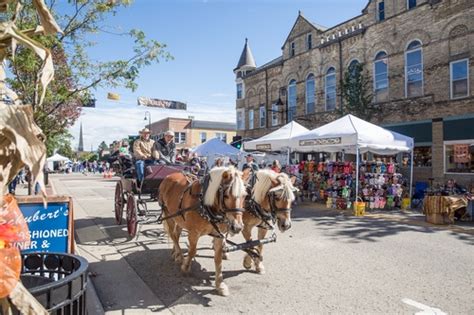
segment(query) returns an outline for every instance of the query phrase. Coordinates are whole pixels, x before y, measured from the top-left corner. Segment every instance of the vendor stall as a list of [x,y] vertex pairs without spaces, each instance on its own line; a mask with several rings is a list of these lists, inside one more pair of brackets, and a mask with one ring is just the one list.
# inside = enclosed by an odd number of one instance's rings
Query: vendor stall
[[[302,152],[342,152],[342,158],[338,161],[326,161],[317,163],[315,181],[324,177],[324,181],[318,180],[325,185],[333,187],[330,202],[340,197],[347,199],[351,196],[352,201],[361,196],[368,197],[371,203],[370,207],[380,208],[380,201],[385,202],[394,201],[387,198],[377,198],[382,195],[381,189],[383,188],[387,197],[387,190],[393,198],[398,197],[400,204],[403,198],[401,189],[402,183],[401,177],[397,170],[397,164],[387,156],[403,152],[413,152],[413,139],[370,123],[351,115],[347,115],[339,119],[315,129],[291,138],[290,146],[293,151]],[[374,153],[383,157],[370,161],[361,162],[360,154],[368,152]],[[315,170],[314,161],[309,161],[307,165],[298,165],[299,170],[307,168]],[[355,161],[351,162],[344,161],[343,154],[355,154]],[[413,162],[411,165],[410,180],[409,184],[410,190],[409,195],[411,196],[411,190],[413,175]],[[350,193],[353,188],[357,193]],[[365,184],[361,190],[360,183]],[[309,183],[314,182],[315,180],[310,180]],[[326,187],[321,187],[327,191]]]
[[200,156],[206,158],[210,166],[212,166],[216,158],[224,158],[228,159],[230,158],[234,161],[238,161],[246,152],[241,151],[217,138],[215,138],[207,141],[191,150],[191,151],[196,153]]

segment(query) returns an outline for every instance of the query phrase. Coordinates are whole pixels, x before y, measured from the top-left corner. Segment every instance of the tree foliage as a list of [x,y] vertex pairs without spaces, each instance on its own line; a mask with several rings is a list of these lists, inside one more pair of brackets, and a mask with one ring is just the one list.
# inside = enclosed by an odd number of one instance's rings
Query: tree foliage
[[[172,58],[165,50],[165,45],[153,39],[147,39],[143,31],[134,29],[116,34],[124,44],[124,52],[127,39],[131,40],[130,56],[114,60],[96,60],[91,58],[88,53],[89,48],[99,45],[94,39],[99,34],[106,32],[105,20],[114,15],[120,10],[130,5],[131,0],[76,0],[60,1],[50,0],[46,2],[64,33],[55,36],[35,35],[34,39],[50,50],[52,55],[55,69],[55,80],[48,86],[43,104],[40,106],[38,101],[40,92],[39,75],[43,64],[34,52],[19,45],[11,53],[8,65],[12,75],[7,82],[18,94],[25,104],[31,104],[34,109],[35,120],[46,135],[48,149],[56,148],[57,141],[77,119],[80,115],[82,106],[91,100],[93,88],[124,87],[133,91],[138,87],[136,82],[141,69],[154,63]],[[38,17],[30,1],[25,1],[23,8],[16,18],[16,24],[20,30],[34,29],[38,23]]]
[[368,74],[364,70],[364,65],[360,63],[355,63],[348,68],[344,74],[344,78],[342,84],[342,90],[344,101],[344,114],[352,114],[364,120],[370,121],[375,113],[373,108],[371,105],[372,101],[371,84]]

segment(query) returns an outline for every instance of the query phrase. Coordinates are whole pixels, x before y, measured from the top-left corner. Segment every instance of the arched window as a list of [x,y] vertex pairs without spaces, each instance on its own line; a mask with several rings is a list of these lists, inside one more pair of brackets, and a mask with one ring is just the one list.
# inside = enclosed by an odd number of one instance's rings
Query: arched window
[[384,101],[388,99],[388,57],[385,51],[379,51],[375,57],[374,64],[374,93],[375,101]]
[[325,95],[326,109],[327,111],[336,109],[336,74],[335,70],[332,66],[331,68],[329,68],[326,74],[325,87]]
[[422,45],[420,41],[416,40],[410,43],[407,48],[405,55],[405,89],[406,97],[423,96],[423,64]]
[[294,118],[296,115],[297,94],[296,85],[296,80],[291,80],[288,85],[288,121],[286,122],[291,122]]
[[359,61],[356,59],[355,59],[351,61],[349,65],[348,69],[352,77],[353,76],[355,75],[356,68],[358,64],[359,66]]
[[306,112],[307,114],[316,112],[315,111],[315,78],[313,74],[309,74],[306,80]]

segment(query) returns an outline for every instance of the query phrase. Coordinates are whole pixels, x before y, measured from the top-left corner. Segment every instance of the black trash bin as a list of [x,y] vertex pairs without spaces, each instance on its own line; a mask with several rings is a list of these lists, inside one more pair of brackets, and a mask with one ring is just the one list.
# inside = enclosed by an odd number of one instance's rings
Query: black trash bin
[[82,257],[74,255],[61,253],[39,253],[34,253],[22,254],[22,265],[21,280],[23,284],[34,297],[47,309],[50,314],[69,314],[78,315],[87,314],[86,303],[86,291],[88,280],[88,262]]

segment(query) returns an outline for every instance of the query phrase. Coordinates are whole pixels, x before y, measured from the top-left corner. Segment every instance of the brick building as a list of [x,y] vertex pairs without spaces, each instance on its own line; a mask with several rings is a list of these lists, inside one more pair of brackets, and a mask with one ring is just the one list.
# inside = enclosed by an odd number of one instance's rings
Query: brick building
[[415,180],[434,178],[436,182],[442,182],[448,178],[454,178],[465,184],[474,184],[474,99],[472,95],[474,52],[474,0],[370,0],[360,15],[333,27],[326,28],[311,22],[300,13],[283,44],[281,56],[257,68],[247,40],[235,71],[237,90],[237,133],[245,138],[257,138],[280,127],[288,121],[295,120],[311,129],[340,117],[343,103],[341,80],[346,70],[354,63],[362,63],[372,84],[373,96],[372,108],[377,110],[372,122],[415,138]]
[[177,118],[173,118],[169,117],[158,121],[151,124],[150,129],[152,138],[159,138],[166,131],[171,130],[175,132],[175,141],[178,148],[182,149],[194,147],[212,138],[219,138],[227,143],[232,142],[232,138],[236,135],[236,127],[235,123],[231,123],[210,121],[204,121],[191,119]]

